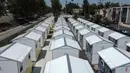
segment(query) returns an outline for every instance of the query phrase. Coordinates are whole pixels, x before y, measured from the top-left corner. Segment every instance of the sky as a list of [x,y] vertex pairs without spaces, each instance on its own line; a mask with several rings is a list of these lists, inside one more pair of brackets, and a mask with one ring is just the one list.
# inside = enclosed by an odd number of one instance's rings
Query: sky
[[[130,4],[130,0],[102,0],[104,2],[108,2],[106,1],[113,2],[119,2],[121,4]],[[83,0],[75,0],[72,2],[77,3],[80,5],[78,6],[82,6],[83,2]],[[101,0],[88,0],[88,1],[90,4],[94,3],[99,4],[97,3]],[[60,0],[60,2],[63,6],[64,7],[65,6],[65,2],[67,1],[70,2],[71,0]],[[45,0],[47,5],[50,6],[51,6],[51,4],[50,0]]]

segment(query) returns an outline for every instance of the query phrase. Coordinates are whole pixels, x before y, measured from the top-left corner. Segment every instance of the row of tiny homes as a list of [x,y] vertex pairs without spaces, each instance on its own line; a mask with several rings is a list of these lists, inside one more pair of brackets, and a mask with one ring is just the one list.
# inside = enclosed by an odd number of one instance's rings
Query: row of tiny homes
[[[85,27],[84,25],[85,28],[79,30],[78,35],[78,39],[77,39],[80,45],[83,49],[84,51],[85,49],[85,53],[90,63],[93,65],[97,64],[98,66],[98,73],[128,73],[130,72],[129,68],[130,70],[130,52],[129,54],[130,50],[130,39],[129,37],[117,32],[111,30],[107,28],[100,26],[96,24],[91,24],[90,27]],[[81,18],[77,20],[80,20],[80,23],[84,24],[85,20],[83,20]],[[88,26],[87,23],[90,23],[86,21],[86,26]]]
[[[54,27],[56,28],[60,26],[62,26],[62,27],[60,30],[56,30],[53,35],[53,37],[50,45],[50,49],[52,52],[52,58],[55,59],[64,55],[67,54],[77,57],[79,57],[79,53],[81,50],[81,49],[78,43],[75,39],[73,33],[68,29],[64,29],[64,27],[68,27],[69,28],[67,24],[66,26],[67,23],[64,18],[59,17]],[[59,26],[56,26],[57,25]]]
[[[45,29],[41,23],[37,24],[39,25],[34,26],[30,31],[30,28],[28,32],[27,30],[24,34],[18,36],[12,40],[12,42],[9,46],[3,47],[5,48],[1,51],[0,52],[0,73],[32,73],[32,61],[37,61],[39,55],[42,48],[47,37],[48,32],[47,34],[47,32],[48,28],[46,27]],[[51,17],[50,17],[45,20],[47,21],[51,21],[49,22],[53,21],[52,17]],[[50,19],[51,18],[51,19],[52,20],[50,20],[47,19]],[[48,25],[50,24],[45,23]],[[44,23],[43,21],[42,23]]]
[[[93,31],[95,34],[107,39],[111,41],[112,43],[113,41],[114,47],[122,48],[120,49],[128,50],[128,46],[126,45],[130,42],[130,38],[129,37],[125,35],[114,31],[107,28],[101,26],[93,23],[92,25],[92,23],[91,21],[92,26],[86,28],[89,29],[87,30]],[[81,22],[84,21],[83,23],[86,21],[84,20],[83,20],[80,18],[77,19]],[[87,27],[90,22],[88,23],[87,21],[86,25]],[[96,31],[94,31],[94,30],[95,30]]]
[[[66,23],[66,20],[65,22],[64,18],[59,17],[56,23],[61,24],[57,26],[54,26],[55,28],[59,26],[61,26],[63,27],[59,30],[55,31],[53,36],[56,36],[56,34],[58,38],[57,39],[53,39],[53,37],[50,45],[50,49],[52,52],[52,56],[53,60],[47,62],[45,66],[45,68],[43,72],[44,73],[94,73],[94,72],[91,66],[87,60],[80,59],[79,56],[81,50],[82,50],[79,45],[77,41],[74,38],[73,40],[74,36],[71,35],[73,35],[71,31],[66,29],[64,29],[64,26]],[[69,37],[73,37],[73,38],[71,38]],[[69,26],[65,26],[66,27],[67,27]],[[62,34],[59,34],[60,33]]]

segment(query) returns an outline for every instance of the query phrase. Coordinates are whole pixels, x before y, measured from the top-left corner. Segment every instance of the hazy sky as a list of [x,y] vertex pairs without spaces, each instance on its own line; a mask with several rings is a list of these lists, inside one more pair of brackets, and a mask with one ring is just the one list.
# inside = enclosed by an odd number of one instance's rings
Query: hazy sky
[[[130,0],[101,0],[104,2],[110,1],[111,2],[119,2],[120,4],[127,3],[125,4],[130,4]],[[78,3],[81,7],[83,3],[83,0],[74,0],[74,3]],[[88,0],[90,4],[95,3],[97,4],[99,1],[100,0]],[[51,4],[50,0],[45,0],[47,5],[51,6]],[[60,0],[60,1],[64,7],[66,0]],[[67,0],[69,2],[72,0]]]

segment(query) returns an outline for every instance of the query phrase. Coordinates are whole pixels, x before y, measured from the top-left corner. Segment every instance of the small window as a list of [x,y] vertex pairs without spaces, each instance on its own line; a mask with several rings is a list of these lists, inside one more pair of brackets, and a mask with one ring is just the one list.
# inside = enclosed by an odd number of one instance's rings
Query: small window
[[31,55],[30,57],[30,53],[28,57],[30,60]]
[[128,45],[126,50],[129,52],[130,52],[130,47]]
[[37,44],[35,45],[36,47],[37,49]]
[[101,63],[104,68],[104,61],[102,60],[101,59]]
[[20,72],[24,71],[23,70],[23,66],[20,67]]

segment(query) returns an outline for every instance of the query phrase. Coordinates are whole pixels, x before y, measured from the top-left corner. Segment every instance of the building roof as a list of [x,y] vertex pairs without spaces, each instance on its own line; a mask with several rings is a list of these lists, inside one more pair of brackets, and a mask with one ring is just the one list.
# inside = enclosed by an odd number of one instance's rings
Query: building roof
[[63,56],[53,60],[47,62],[44,70],[44,73],[94,73],[93,69],[92,68],[87,60],[85,60],[71,56],[69,55],[70,56],[64,55],[66,56]]
[[96,43],[102,41],[102,39],[95,35],[91,35],[93,36],[86,37],[87,42],[91,45]]
[[74,28],[77,29],[85,28],[81,25],[79,25]]
[[66,26],[58,26],[54,28],[54,30],[63,29],[71,30],[70,29],[70,28]]
[[84,29],[79,30],[79,33],[82,35],[86,34],[90,32],[88,29],[84,28]]
[[126,36],[122,34],[117,32],[113,32],[115,33],[112,33],[108,36],[111,37],[117,40],[118,39],[123,38],[121,37],[125,37]]
[[28,55],[32,48],[28,46],[18,43],[16,43],[14,44],[5,51],[2,53],[0,55],[2,57],[10,59],[17,61],[22,62],[27,55]]
[[[67,38],[63,37],[64,38],[56,39],[57,40],[52,40],[50,48],[51,50],[60,49],[60,48],[65,46],[72,47],[72,49],[74,49],[81,50],[81,49],[77,41]],[[59,45],[59,43],[60,43],[60,44]]]
[[78,22],[74,23],[73,26],[76,26],[81,24]]
[[53,37],[54,37],[64,34],[71,36],[74,36],[71,32],[67,30],[61,30],[63,29],[59,30],[55,32],[54,33]]
[[0,47],[0,53],[7,49],[8,47],[12,45],[13,44],[7,44],[7,45]]
[[116,68],[127,64],[130,63],[130,59],[120,52],[114,48],[112,47],[109,48],[104,50],[103,50],[97,53],[99,54],[99,55],[105,62],[109,67],[111,69],[115,69]]
[[110,29],[103,27],[101,28],[97,31],[104,32],[111,30]]
[[47,28],[40,26],[36,27],[35,29],[40,31],[45,32]]
[[90,22],[88,23],[86,24],[88,25],[93,25],[95,23]]
[[12,41],[14,41],[25,36],[27,33],[27,32],[24,33],[18,36],[11,40]]
[[31,32],[24,37],[29,38],[30,38],[30,39],[38,41],[41,37],[41,35],[34,32]]
[[42,22],[41,25],[47,27],[47,28],[51,26],[50,25],[44,22]]
[[95,24],[90,27],[95,28],[102,27],[100,25],[96,24]]

